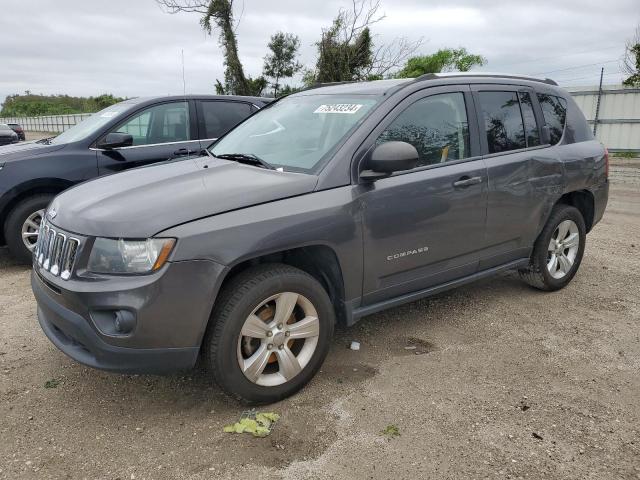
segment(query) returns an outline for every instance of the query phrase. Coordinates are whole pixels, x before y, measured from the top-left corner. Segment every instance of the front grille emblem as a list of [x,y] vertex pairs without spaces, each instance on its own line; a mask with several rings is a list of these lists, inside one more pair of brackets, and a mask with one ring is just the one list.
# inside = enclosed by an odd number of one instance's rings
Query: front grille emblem
[[53,220],[57,215],[57,211],[54,209],[50,209],[47,214],[49,218]]

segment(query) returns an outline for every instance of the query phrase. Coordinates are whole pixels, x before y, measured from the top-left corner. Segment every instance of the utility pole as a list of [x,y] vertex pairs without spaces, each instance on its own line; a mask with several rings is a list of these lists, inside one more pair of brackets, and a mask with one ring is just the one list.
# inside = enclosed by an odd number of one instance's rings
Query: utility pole
[[593,132],[594,136],[596,136],[599,118],[599,114],[601,102],[602,92],[603,92],[602,88],[604,69],[602,66],[601,71],[599,86],[597,101],[595,114]]

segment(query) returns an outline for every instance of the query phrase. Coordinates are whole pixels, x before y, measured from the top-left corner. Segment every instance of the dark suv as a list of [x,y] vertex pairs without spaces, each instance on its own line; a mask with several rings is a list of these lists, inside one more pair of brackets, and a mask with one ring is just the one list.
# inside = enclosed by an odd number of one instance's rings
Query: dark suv
[[18,135],[18,139],[22,141],[26,140],[25,132],[23,128],[20,124],[14,123],[8,123],[7,125]]
[[56,137],[14,146],[0,147],[0,245],[6,243],[14,256],[27,263],[31,261],[31,251],[35,245],[43,211],[54,196],[72,185],[95,177],[184,155],[198,154],[220,136],[272,100],[248,97],[191,95],[187,96],[131,99],[104,109]]
[[298,390],[316,373],[328,351],[335,321],[350,325],[365,315],[440,292],[509,269],[517,269],[528,283],[542,290],[559,290],[575,276],[584,252],[586,235],[603,216],[608,196],[608,157],[570,95],[551,81],[520,77],[464,74],[336,85],[304,91],[270,104],[217,141],[204,157],[139,169],[80,185],[58,196],[49,207],[35,254],[32,280],[40,324],[51,341],[70,357],[92,367],[121,372],[160,372],[193,367],[200,353],[221,388],[238,398],[258,403],[276,401]]

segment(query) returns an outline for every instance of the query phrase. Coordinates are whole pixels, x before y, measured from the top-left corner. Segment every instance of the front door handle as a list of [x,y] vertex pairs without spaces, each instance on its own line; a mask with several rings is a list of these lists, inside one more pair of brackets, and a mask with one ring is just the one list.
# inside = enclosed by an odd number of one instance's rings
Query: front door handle
[[453,183],[454,188],[466,188],[466,187],[482,183],[482,177],[478,176],[479,177],[473,177],[463,176],[458,180]]

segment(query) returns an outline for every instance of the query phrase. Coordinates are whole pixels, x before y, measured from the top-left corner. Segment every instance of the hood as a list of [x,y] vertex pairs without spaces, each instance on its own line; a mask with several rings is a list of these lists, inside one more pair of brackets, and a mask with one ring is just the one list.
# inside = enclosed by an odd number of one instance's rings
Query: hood
[[54,144],[50,145],[42,143],[33,142],[22,142],[18,144],[14,144],[0,147],[0,164],[21,160],[48,153],[64,148],[67,144]]
[[153,165],[99,178],[79,185],[64,192],[55,198],[48,210],[57,212],[52,223],[67,231],[83,235],[123,238],[147,238],[175,225],[236,209],[307,193],[314,190],[318,178],[311,175],[276,171],[208,157],[198,158]]

